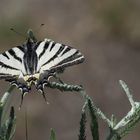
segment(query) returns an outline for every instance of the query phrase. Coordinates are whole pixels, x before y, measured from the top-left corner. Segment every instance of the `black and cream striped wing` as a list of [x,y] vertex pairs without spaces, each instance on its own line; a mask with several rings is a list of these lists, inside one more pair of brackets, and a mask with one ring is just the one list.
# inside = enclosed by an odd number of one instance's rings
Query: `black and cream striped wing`
[[80,51],[69,46],[54,42],[54,41],[47,39],[44,40],[44,41],[40,43],[36,51],[38,58],[38,64],[37,69],[42,72],[47,70],[50,71],[56,71],[62,68],[63,68],[76,64],[82,63],[84,60],[84,56],[79,52]]
[[0,79],[5,78],[16,76],[20,76],[21,73],[25,73],[24,66],[22,65],[24,52],[23,53],[23,48],[20,46],[16,47],[15,47],[1,54],[0,55]]

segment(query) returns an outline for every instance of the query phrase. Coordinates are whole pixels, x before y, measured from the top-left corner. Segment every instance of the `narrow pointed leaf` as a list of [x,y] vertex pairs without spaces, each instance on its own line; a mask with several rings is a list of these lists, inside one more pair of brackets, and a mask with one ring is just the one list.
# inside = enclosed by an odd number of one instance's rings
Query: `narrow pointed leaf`
[[54,130],[52,128],[51,131],[50,140],[56,140],[56,135]]
[[86,140],[86,136],[85,132],[86,130],[86,114],[84,110],[81,115],[80,125],[79,136],[79,140]]
[[99,136],[98,125],[97,117],[96,116],[92,105],[92,101],[89,97],[88,102],[88,106],[90,114],[91,120],[90,126],[93,139],[94,140],[99,140]]
[[9,140],[13,131],[15,128],[14,129],[15,118],[14,111],[14,107],[11,107],[9,119],[7,125],[6,139],[7,140]]

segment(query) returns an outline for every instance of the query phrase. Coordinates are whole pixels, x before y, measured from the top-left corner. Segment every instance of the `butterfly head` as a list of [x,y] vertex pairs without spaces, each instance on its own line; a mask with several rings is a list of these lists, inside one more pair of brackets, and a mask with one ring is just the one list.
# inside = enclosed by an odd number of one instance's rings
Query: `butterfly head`
[[37,39],[36,39],[32,30],[33,29],[28,29],[27,34],[27,41],[33,43],[37,42]]

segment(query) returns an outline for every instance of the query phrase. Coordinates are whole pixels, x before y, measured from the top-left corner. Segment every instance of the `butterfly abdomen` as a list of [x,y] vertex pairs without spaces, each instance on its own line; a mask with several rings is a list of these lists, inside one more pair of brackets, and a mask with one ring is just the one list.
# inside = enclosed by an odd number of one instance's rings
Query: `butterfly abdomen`
[[38,58],[35,50],[33,49],[35,44],[27,42],[26,46],[24,47],[26,47],[26,51],[23,58],[25,69],[28,75],[33,74],[35,74],[37,70]]

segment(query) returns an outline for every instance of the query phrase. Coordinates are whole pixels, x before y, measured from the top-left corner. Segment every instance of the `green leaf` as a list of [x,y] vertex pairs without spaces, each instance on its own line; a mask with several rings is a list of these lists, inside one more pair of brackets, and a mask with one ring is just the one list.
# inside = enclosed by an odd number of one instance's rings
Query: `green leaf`
[[89,97],[88,99],[88,106],[90,114],[91,120],[90,126],[93,139],[94,140],[99,140],[99,136],[98,125],[97,117],[96,117],[94,109],[92,103],[92,101]]
[[8,111],[7,105],[8,99],[9,101],[11,91],[14,89],[14,86],[13,86],[9,88],[7,92],[5,92],[5,93],[0,100],[0,140],[11,140],[13,137],[15,130],[15,120],[16,118],[14,112],[14,107],[11,107],[10,114],[7,120],[7,109]]
[[50,140],[56,140],[56,135],[54,130],[52,128],[51,131]]
[[6,91],[0,100],[0,126],[4,125],[3,124],[2,125],[3,121],[6,121],[2,119],[6,118],[5,117],[8,109],[7,108],[7,104],[10,98],[11,93],[12,91],[15,87],[16,86],[11,86],[7,91],[7,93]]
[[8,121],[7,126],[6,139],[7,140],[9,140],[13,131],[15,128],[14,129],[15,117],[14,112],[14,108],[12,105],[10,112],[9,120]]
[[79,137],[79,140],[86,140],[85,129],[86,131],[86,115],[85,111],[86,110],[82,111],[80,123]]

